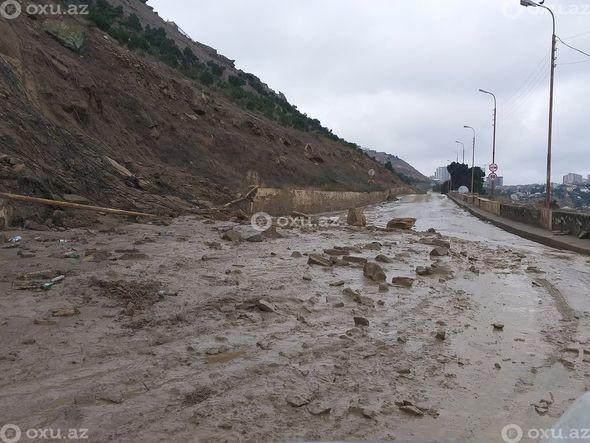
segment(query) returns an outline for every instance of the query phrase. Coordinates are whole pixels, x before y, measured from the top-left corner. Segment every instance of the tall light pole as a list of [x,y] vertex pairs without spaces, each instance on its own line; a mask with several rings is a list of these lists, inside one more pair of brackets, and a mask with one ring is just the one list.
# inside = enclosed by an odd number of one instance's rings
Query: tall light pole
[[465,125],[464,128],[473,130],[473,135],[472,156],[472,160],[471,189],[471,194],[475,193],[474,192],[474,155],[476,143],[476,132],[474,128],[470,126]]
[[[479,88],[479,92],[486,94],[488,94],[492,96],[494,100],[493,123],[493,144],[492,163],[494,164],[496,163],[495,159],[496,147],[496,137],[497,115],[497,101],[496,97],[493,93]],[[491,180],[491,195],[493,198],[494,194],[495,184],[495,180]]]
[[463,158],[462,163],[465,164],[465,146],[463,142],[457,141],[455,142],[462,145]]
[[555,16],[552,10],[541,3],[536,3],[531,0],[521,0],[520,4],[526,7],[540,7],[550,12],[552,19],[553,26],[552,41],[552,49],[550,62],[551,64],[550,87],[549,117],[548,134],[547,163],[546,201],[545,203],[547,208],[551,208],[551,174],[552,152],[553,115],[554,95],[554,87],[556,60],[556,44],[557,40],[556,33],[556,23]]

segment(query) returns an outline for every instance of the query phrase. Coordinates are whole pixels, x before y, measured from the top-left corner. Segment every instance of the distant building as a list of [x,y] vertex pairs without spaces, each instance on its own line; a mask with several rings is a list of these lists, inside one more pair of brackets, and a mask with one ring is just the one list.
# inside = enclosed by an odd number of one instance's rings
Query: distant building
[[574,185],[583,184],[584,181],[582,175],[577,174],[573,173],[569,173],[563,177],[563,184],[566,185]]
[[434,178],[439,181],[441,182],[445,182],[449,180],[450,180],[451,177],[447,169],[447,167],[438,167],[436,170]]

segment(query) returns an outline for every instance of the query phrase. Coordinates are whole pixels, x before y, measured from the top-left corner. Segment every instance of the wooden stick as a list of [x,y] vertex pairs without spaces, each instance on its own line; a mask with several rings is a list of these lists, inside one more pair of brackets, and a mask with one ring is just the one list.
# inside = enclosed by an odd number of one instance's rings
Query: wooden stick
[[240,202],[250,199],[251,196],[255,194],[258,190],[260,186],[255,186],[244,196],[238,199],[232,201],[223,205],[223,208],[226,208]]
[[156,218],[161,216],[153,214],[122,210],[86,205],[68,202],[33,197],[0,192],[0,199],[4,199],[29,203],[51,206],[56,206],[98,212],[103,212],[116,215],[120,215],[142,217],[151,217]]

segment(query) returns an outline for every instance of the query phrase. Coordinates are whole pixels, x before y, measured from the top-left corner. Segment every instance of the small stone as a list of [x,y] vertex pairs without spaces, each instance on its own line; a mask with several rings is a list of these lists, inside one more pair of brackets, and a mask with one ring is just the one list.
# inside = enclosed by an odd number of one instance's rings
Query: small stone
[[497,363],[497,361],[494,365],[495,369],[499,369],[497,370],[501,369],[501,367],[500,363]]
[[435,338],[441,341],[444,341],[446,338],[446,331],[444,330],[440,330],[436,332]]
[[239,242],[243,239],[242,238],[241,234],[237,231],[233,229],[230,229],[223,234],[222,237],[223,240],[234,242]]
[[351,263],[356,263],[365,264],[369,261],[366,258],[354,256],[344,256],[342,259],[343,261]]
[[394,277],[392,280],[392,284],[398,286],[407,288],[411,288],[414,283],[415,280],[411,278],[407,277]]
[[504,324],[500,323],[493,323],[493,328],[496,330],[503,330],[504,328]]
[[345,282],[343,280],[339,280],[341,281],[338,281],[330,283],[330,286],[333,287],[339,287],[344,286]]
[[255,243],[259,243],[264,241],[265,237],[261,234],[256,234],[247,238],[246,237],[246,241]]
[[299,394],[292,394],[288,396],[287,396],[286,400],[288,404],[294,407],[300,407],[309,404],[310,400]]
[[332,409],[331,407],[324,405],[318,402],[315,402],[307,406],[307,409],[310,414],[318,416],[330,414]]
[[357,316],[354,317],[355,326],[369,327],[369,320],[363,317]]
[[386,279],[386,275],[383,269],[378,264],[369,262],[365,264],[363,271],[364,276],[376,282],[384,282]]
[[420,276],[427,276],[432,274],[432,272],[431,268],[422,266],[418,266],[416,269],[416,274]]
[[578,236],[579,239],[586,239],[590,238],[590,232],[588,231],[581,231]]
[[24,224],[24,228],[27,230],[40,231],[48,231],[51,229],[45,225],[36,222],[32,220],[26,220]]
[[379,285],[379,291],[382,292],[387,292],[389,291],[389,287],[388,284],[382,283],[380,284]]
[[265,312],[276,312],[275,307],[269,302],[263,299],[261,299],[256,302],[256,306],[260,311]]
[[73,307],[65,307],[52,311],[52,316],[55,317],[71,317],[79,314],[80,312],[77,308]]
[[366,244],[363,248],[363,249],[368,250],[381,250],[382,246],[381,243],[377,242],[371,242],[373,243]]
[[392,260],[388,257],[384,255],[378,255],[375,259],[375,261],[383,263],[392,263]]
[[444,247],[437,247],[433,249],[430,254],[431,257],[438,257],[447,256],[449,253],[449,249]]
[[332,265],[331,261],[327,258],[321,255],[317,254],[310,254],[308,260],[308,265],[315,265],[327,267],[333,266]]
[[294,251],[291,255],[291,257],[296,258],[301,258],[302,256],[302,254],[298,251]]

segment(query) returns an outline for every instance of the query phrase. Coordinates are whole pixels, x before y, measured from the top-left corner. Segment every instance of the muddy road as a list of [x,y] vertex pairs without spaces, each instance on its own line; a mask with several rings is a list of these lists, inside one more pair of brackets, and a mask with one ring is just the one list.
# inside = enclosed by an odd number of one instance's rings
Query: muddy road
[[[548,428],[588,386],[590,366],[590,259],[538,245],[500,230],[467,214],[441,195],[421,195],[366,209],[369,225],[383,227],[393,217],[417,217],[414,231],[387,231],[338,225],[278,229],[279,236],[262,236],[230,242],[235,230],[245,239],[258,233],[249,226],[184,217],[167,226],[124,224],[105,219],[99,227],[58,232],[8,232],[6,236],[22,235],[22,241],[0,245],[0,425],[11,424],[27,429],[88,430],[88,441],[280,441],[313,440],[501,441],[502,427],[514,423],[526,429]],[[363,276],[364,259],[374,263],[377,256],[389,283],[377,283]],[[333,266],[308,265],[310,253],[333,258]],[[63,274],[66,278],[43,290],[38,287]]]

